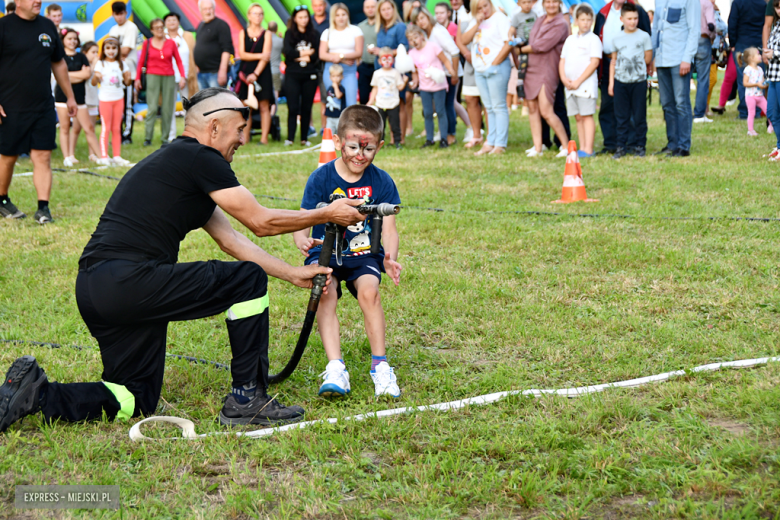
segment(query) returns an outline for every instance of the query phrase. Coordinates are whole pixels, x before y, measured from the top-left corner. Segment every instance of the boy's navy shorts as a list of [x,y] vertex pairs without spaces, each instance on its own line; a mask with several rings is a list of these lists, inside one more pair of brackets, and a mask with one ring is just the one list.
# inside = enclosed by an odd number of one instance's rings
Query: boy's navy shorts
[[[367,274],[376,276],[381,284],[381,273],[385,272],[384,265],[384,256],[377,254],[368,254],[364,255],[348,257],[343,257],[341,266],[337,265],[335,255],[332,256],[329,266],[333,269],[332,278],[339,282],[336,286],[338,299],[342,297],[341,282],[346,282],[346,287],[353,296],[357,299],[357,291],[354,285],[354,281],[360,277]],[[315,253],[306,259],[305,264],[310,265],[318,262],[319,257],[319,253]]]

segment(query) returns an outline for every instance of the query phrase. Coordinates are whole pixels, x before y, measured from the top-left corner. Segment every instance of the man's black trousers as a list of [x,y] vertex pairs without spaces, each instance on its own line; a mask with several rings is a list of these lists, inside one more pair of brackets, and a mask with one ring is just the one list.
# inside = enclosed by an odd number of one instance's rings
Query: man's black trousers
[[625,83],[615,80],[614,85],[614,111],[617,132],[616,137],[617,148],[627,148],[629,142],[635,147],[645,148],[648,125],[646,120],[647,104],[647,81],[642,81],[631,83]]
[[[618,132],[614,97],[608,94],[609,78],[609,74],[611,59],[608,55],[604,55],[601,66],[604,72],[601,81],[601,104],[598,116],[600,126],[603,138],[603,147],[610,151],[614,152],[618,146],[617,140]],[[628,122],[628,139],[625,145],[628,148],[634,148],[641,145],[636,139],[637,133],[634,119],[632,114]]]
[[[133,416],[155,412],[162,388],[165,360],[167,326],[170,321],[185,321],[212,316],[231,309],[226,320],[232,353],[231,371],[234,386],[240,386],[256,380],[261,395],[267,387],[268,363],[268,340],[267,275],[257,264],[250,262],[223,262],[217,261],[171,264],[165,264],[154,261],[142,263],[123,260],[98,261],[79,271],[76,283],[76,294],[79,310],[91,333],[98,340],[103,364],[102,381],[109,383],[49,383],[42,402],[42,410],[47,420],[58,419],[77,421],[101,418],[104,411],[110,420],[120,413],[121,403],[108,386],[122,385],[134,398]],[[257,302],[265,302],[263,311],[244,318],[239,311],[237,320],[233,309],[246,311],[248,304],[258,311]]]
[[357,68],[358,80],[358,91],[360,104],[367,104],[372,90],[371,82],[372,80],[375,68],[373,63],[367,64],[361,61]]

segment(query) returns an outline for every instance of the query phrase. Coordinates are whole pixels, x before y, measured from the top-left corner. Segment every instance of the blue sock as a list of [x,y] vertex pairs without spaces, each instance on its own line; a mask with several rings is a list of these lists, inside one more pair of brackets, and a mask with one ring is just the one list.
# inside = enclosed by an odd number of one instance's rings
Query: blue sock
[[387,362],[386,354],[385,356],[376,356],[372,355],[371,370],[371,372],[375,372],[376,366],[382,362]]
[[257,387],[256,380],[239,387],[233,386],[232,389],[232,394],[236,400],[240,404],[245,404],[249,402],[255,395]]

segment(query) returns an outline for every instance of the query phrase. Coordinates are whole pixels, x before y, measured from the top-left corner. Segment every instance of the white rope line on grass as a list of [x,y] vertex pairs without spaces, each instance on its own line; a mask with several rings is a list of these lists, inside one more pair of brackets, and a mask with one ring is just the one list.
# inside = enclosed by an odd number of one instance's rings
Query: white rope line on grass
[[278,152],[272,152],[253,154],[249,154],[235,155],[234,158],[240,158],[263,157],[267,156],[290,155],[297,155],[306,153],[318,150],[321,146],[321,143],[313,145],[310,147],[299,150],[295,150]]
[[[544,395],[557,395],[573,398],[614,388],[635,388],[664,381],[691,373],[716,371],[722,368],[746,368],[780,361],[780,356],[708,364],[695,367],[689,370],[681,370],[645,377],[611,383],[589,386],[560,389],[534,389],[499,392],[456,401],[413,407],[396,408],[347,417],[342,421],[361,421],[366,419],[387,417],[415,412],[456,410],[469,406],[480,406],[494,403],[506,397],[517,395],[540,397]],[[340,419],[332,418],[296,423],[274,428],[268,428],[246,432],[214,432],[197,434],[193,422],[186,419],[175,417],[156,416],[143,419],[131,427],[129,434],[131,441],[153,440],[141,434],[141,425],[152,422],[164,422],[174,424],[182,429],[182,438],[192,440],[218,435],[233,435],[254,438],[264,437],[291,430],[302,429],[315,425],[328,423],[335,424]]]

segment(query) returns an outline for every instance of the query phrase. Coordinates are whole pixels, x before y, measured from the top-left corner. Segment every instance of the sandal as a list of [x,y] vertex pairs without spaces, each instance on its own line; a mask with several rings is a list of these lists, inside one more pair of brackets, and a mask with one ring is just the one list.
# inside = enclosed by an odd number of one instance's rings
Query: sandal
[[475,156],[479,156],[490,153],[494,148],[495,147],[485,144],[480,150],[474,153]]

